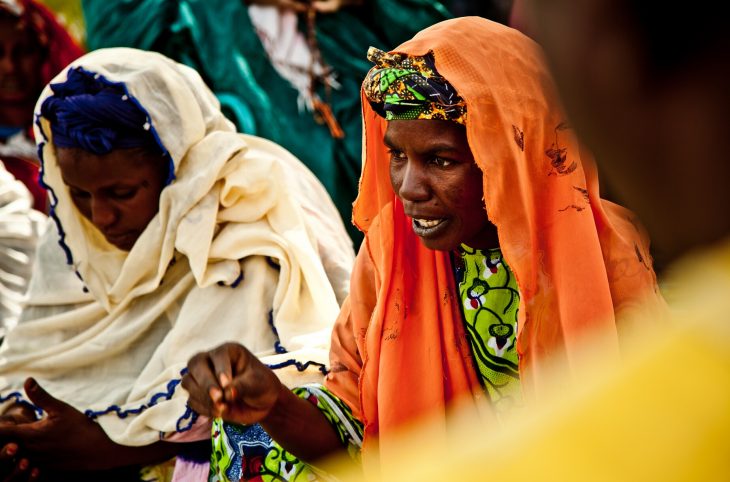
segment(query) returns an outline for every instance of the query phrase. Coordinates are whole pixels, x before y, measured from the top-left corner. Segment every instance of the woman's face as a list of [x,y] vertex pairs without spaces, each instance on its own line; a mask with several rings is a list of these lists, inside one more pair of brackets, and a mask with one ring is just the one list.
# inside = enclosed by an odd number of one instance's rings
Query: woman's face
[[30,29],[19,30],[17,26],[18,20],[0,13],[0,122],[14,126],[20,126],[32,120],[33,106],[42,88],[42,83],[40,71],[43,58],[43,50]]
[[108,242],[125,251],[129,251],[152,219],[157,214],[159,207],[159,198],[167,176],[166,162],[163,157],[140,148],[118,149],[104,155],[96,155],[78,148],[57,148],[57,158],[64,182],[69,188],[72,200],[83,216],[98,228]]
[[467,141],[465,127],[450,121],[436,120],[397,120],[389,122],[383,141],[390,150],[390,176],[393,189],[402,202],[406,215],[412,218],[412,228],[427,248],[442,251],[453,250],[463,243],[475,248],[493,248],[498,246],[496,228],[488,221],[483,200],[483,178],[481,170],[477,167]]

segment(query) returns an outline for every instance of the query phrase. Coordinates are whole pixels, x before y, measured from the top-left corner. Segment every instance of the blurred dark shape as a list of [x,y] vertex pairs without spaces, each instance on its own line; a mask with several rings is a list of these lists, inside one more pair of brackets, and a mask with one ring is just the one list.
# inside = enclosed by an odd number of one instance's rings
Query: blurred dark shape
[[0,158],[7,170],[26,185],[33,196],[35,209],[45,212],[47,205],[45,190],[38,183],[38,161],[32,130],[34,105],[44,85],[52,79],[59,71],[83,52],[57,20],[49,9],[34,0],[1,0],[0,5]]
[[512,7],[512,0],[444,0],[442,3],[446,6],[453,15],[457,17],[462,16],[480,16],[504,24],[508,24],[510,12]]
[[670,7],[666,3],[596,0],[584,2],[529,0],[530,28],[544,47],[571,119],[580,135],[592,150],[617,195],[636,211],[649,230],[661,261],[669,261],[694,248],[710,244],[730,234],[730,190],[726,186],[730,179],[730,137],[726,132],[730,117],[730,91],[727,80],[730,75],[730,33],[723,15],[708,14],[707,10]]

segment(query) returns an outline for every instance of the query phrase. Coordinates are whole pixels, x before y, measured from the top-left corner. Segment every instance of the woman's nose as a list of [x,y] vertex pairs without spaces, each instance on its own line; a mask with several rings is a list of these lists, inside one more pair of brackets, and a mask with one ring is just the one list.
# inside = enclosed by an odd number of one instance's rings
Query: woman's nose
[[402,180],[397,194],[404,201],[416,202],[428,200],[430,196],[430,191],[428,175],[424,168],[417,163],[410,162],[403,167],[402,176]]
[[107,201],[95,198],[92,201],[91,218],[92,223],[101,230],[111,227],[116,221],[117,216],[114,207],[110,205]]
[[14,73],[17,69],[16,62],[11,53],[7,52],[0,50],[0,74],[4,75],[8,75]]

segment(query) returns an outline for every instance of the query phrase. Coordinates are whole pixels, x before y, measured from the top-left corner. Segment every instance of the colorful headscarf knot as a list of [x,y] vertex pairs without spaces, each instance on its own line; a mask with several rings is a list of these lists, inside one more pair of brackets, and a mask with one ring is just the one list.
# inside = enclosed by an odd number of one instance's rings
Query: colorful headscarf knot
[[368,73],[363,84],[365,95],[376,113],[388,120],[436,119],[453,121],[463,125],[466,123],[466,104],[449,82],[437,72],[433,52],[430,52],[423,56],[414,56],[398,53],[388,53],[371,46],[366,57],[376,65]]

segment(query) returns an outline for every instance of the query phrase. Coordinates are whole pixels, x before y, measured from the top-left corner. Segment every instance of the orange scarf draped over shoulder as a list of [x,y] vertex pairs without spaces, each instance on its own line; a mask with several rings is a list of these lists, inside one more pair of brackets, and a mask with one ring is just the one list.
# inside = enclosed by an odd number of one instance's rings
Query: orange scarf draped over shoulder
[[[599,335],[618,354],[618,319],[622,313],[648,302],[662,307],[646,239],[630,211],[599,198],[597,177],[588,153],[581,148],[564,115],[538,45],[517,31],[475,16],[439,22],[392,51],[421,56],[432,50],[438,72],[448,80],[467,104],[467,141],[483,174],[484,196],[489,220],[496,226],[504,258],[516,276],[521,295],[517,339],[522,389],[527,402],[536,400],[547,387],[549,358],[563,360],[569,368],[576,365],[585,334]],[[351,280],[351,291],[333,333],[331,356],[332,369],[326,385],[350,406],[365,426],[364,452],[378,440],[381,456],[391,449],[394,434],[406,424],[427,417],[446,418],[447,406],[459,399],[484,398],[465,337],[458,293],[448,253],[429,250],[421,244],[390,185],[389,158],[383,139],[387,121],[376,115],[363,95],[364,137],[364,166],[353,214],[354,223],[366,234]]]

